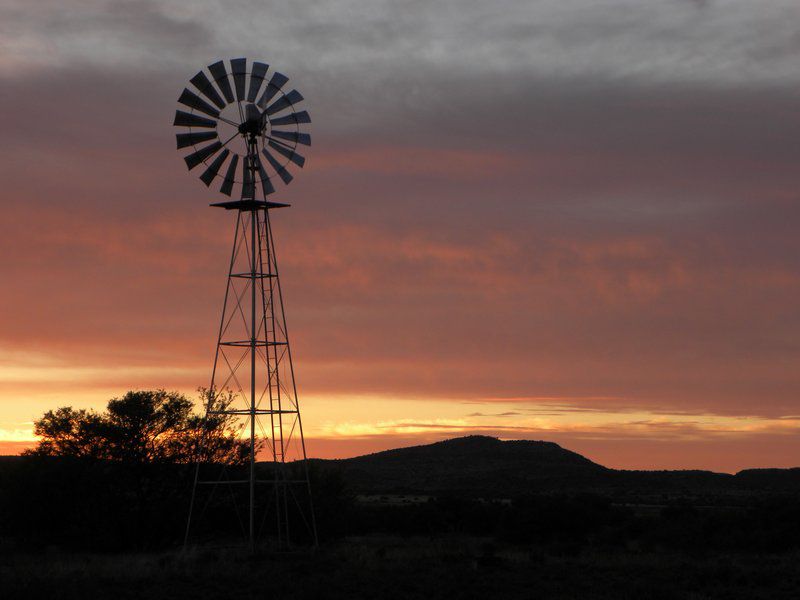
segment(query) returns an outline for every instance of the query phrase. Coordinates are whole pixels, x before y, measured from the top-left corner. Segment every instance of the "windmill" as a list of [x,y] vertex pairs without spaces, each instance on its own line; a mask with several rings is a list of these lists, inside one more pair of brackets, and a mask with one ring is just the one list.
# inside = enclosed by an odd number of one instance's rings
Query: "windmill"
[[[305,159],[297,150],[298,145],[310,146],[310,136],[299,129],[311,119],[305,110],[296,110],[303,97],[297,90],[286,91],[288,78],[261,62],[238,58],[226,62],[219,61],[198,72],[180,95],[174,121],[178,150],[189,149],[184,158],[189,171],[198,170],[201,181],[232,199],[210,205],[237,213],[234,239],[210,385],[205,408],[205,420],[223,417],[233,420],[250,449],[246,471],[216,465],[210,460],[197,464],[185,540],[210,505],[219,518],[218,504],[211,504],[215,489],[227,487],[217,496],[230,499],[252,549],[261,534],[276,539],[278,548],[285,549],[305,531],[305,539],[316,545],[317,540],[302,425],[269,211],[290,205],[266,200],[275,192],[279,180],[284,186],[292,181],[291,167],[303,167]],[[242,505],[246,506],[247,518],[241,519]]]

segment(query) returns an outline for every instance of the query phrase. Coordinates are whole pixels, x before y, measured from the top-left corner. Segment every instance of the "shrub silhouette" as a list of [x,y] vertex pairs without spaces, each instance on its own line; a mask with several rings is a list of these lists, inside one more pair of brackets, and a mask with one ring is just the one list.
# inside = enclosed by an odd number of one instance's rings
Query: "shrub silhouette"
[[[248,444],[238,439],[232,415],[211,415],[206,419],[193,412],[193,403],[178,392],[156,391],[129,391],[123,397],[109,400],[105,413],[63,407],[47,412],[34,423],[34,433],[42,438],[36,448],[24,453],[33,456],[84,458],[135,463],[175,463],[208,462],[227,464],[242,464],[248,457]],[[213,409],[221,409],[229,405],[232,399],[232,393],[219,393],[212,395],[208,390],[200,389],[204,406],[210,401]]]

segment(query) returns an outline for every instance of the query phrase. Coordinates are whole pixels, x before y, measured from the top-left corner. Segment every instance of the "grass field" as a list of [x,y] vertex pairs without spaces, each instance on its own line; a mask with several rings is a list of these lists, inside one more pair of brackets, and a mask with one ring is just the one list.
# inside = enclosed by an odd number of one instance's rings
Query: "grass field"
[[53,549],[41,554],[6,554],[0,558],[0,581],[3,599],[71,598],[136,599],[148,598],[371,599],[580,599],[692,599],[797,599],[800,588],[799,554],[761,555],[686,556],[672,553],[637,552],[635,548],[607,552],[585,551],[580,546],[552,544],[546,547],[500,545],[475,537],[409,538],[371,536],[345,539],[322,547],[315,553],[276,554],[264,552],[251,555],[242,548],[208,547],[154,554],[65,554]]

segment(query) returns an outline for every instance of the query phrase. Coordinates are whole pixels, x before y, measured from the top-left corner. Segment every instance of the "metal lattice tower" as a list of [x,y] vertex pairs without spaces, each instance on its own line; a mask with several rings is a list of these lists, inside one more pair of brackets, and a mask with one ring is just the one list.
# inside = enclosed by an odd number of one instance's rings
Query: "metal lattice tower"
[[[295,540],[318,544],[303,431],[270,216],[273,209],[290,206],[266,200],[275,190],[271,178],[276,175],[287,185],[292,178],[287,169],[289,162],[302,167],[305,159],[296,152],[297,144],[310,145],[310,135],[299,132],[299,124],[311,122],[307,112],[295,112],[294,106],[304,98],[295,90],[285,94],[281,88],[289,79],[276,71],[267,82],[268,65],[255,61],[248,72],[246,59],[232,59],[230,76],[222,61],[209,66],[210,79],[203,70],[190,80],[201,95],[186,89],[178,100],[192,111],[176,111],[175,126],[190,128],[177,136],[178,147],[196,146],[185,158],[189,170],[203,162],[207,168],[199,178],[210,187],[228,160],[220,191],[230,196],[235,185],[241,185],[241,199],[211,204],[236,213],[235,231],[210,387],[206,399],[206,421],[223,416],[233,420],[242,440],[247,441],[249,453],[246,468],[197,463],[185,541],[209,510],[218,522],[229,512],[239,523],[252,549],[260,538],[274,539],[277,549],[288,549]],[[219,141],[222,126],[228,126],[225,143]],[[196,143],[213,141],[199,149]],[[236,178],[241,163],[241,179]],[[263,155],[270,170],[261,161]]]

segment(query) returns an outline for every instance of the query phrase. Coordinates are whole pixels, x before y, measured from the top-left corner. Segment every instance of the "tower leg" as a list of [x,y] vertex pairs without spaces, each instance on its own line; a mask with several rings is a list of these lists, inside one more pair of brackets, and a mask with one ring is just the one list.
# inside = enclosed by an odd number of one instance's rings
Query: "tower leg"
[[257,218],[258,212],[255,208],[250,215],[251,232],[250,236],[251,250],[250,254],[251,260],[251,312],[250,331],[251,335],[250,360],[251,365],[250,372],[250,446],[249,495],[249,540],[251,551],[255,551],[255,493],[256,477],[255,473],[256,419],[256,344],[257,340],[256,325],[256,290],[258,286],[257,275],[260,261],[256,255],[257,245]]

